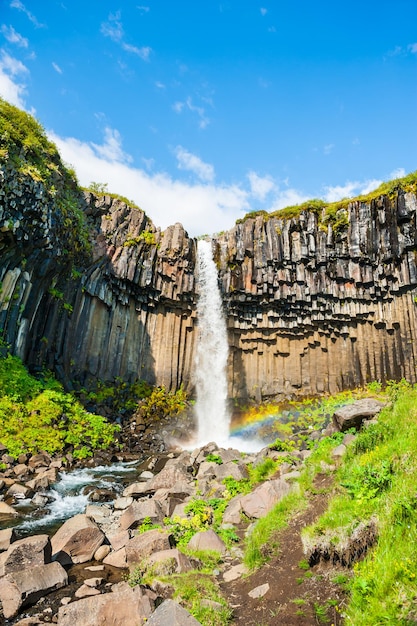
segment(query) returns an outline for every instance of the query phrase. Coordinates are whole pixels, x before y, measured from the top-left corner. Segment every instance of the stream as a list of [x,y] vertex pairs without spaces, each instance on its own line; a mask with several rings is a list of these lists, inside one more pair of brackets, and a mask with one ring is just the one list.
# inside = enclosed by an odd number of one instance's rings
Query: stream
[[93,488],[111,490],[117,498],[128,484],[137,480],[138,470],[141,460],[125,462],[120,462],[107,466],[87,467],[59,473],[59,480],[47,490],[38,492],[35,497],[35,503],[39,496],[47,498],[47,503],[35,504],[29,499],[19,499],[12,505],[21,515],[17,518],[0,524],[0,528],[13,527],[20,538],[32,534],[52,534],[67,519],[79,513],[84,513],[87,504],[102,504],[90,501],[87,493]]

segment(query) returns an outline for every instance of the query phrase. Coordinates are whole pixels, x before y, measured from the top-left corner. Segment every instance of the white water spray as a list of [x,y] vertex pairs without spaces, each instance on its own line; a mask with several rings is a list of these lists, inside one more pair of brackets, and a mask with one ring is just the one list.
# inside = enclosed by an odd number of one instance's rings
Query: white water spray
[[212,242],[202,240],[198,242],[197,261],[197,277],[199,289],[199,298],[197,306],[198,334],[196,356],[196,403],[195,407],[198,423],[198,446],[203,445],[214,440],[218,445],[224,445],[228,442],[230,426],[230,416],[227,405],[227,378],[226,371],[228,355],[228,346],[226,326],[218,283],[217,269],[213,259],[212,248]]

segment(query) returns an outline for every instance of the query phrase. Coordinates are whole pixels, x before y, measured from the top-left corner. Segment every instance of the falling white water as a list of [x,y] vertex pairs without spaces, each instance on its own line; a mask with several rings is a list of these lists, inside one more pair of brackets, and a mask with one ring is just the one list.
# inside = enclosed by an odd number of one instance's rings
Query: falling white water
[[199,298],[197,306],[198,334],[196,357],[196,403],[195,408],[198,424],[198,445],[203,445],[214,440],[218,445],[223,445],[228,441],[230,426],[230,416],[227,405],[227,378],[226,371],[228,355],[228,346],[226,326],[218,283],[218,275],[212,252],[212,242],[201,240],[198,242],[197,261],[197,277],[199,289]]

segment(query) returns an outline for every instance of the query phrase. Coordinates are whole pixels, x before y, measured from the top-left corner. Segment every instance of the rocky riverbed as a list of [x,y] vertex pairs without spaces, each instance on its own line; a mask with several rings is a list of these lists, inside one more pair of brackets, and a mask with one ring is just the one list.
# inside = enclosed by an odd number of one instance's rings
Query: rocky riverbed
[[[66,475],[64,459],[53,459],[43,452],[32,456],[22,455],[16,462],[4,451],[2,461],[6,468],[0,477],[3,499],[0,503],[0,582],[1,618],[4,624],[32,625],[51,622],[64,626],[76,623],[85,626],[111,623],[126,626],[144,623],[156,625],[175,624],[199,624],[184,608],[170,599],[173,591],[169,585],[131,586],[125,580],[139,565],[145,563],[166,574],[192,571],[202,566],[197,558],[183,554],[176,546],[172,525],[166,524],[166,518],[189,521],[193,515],[186,509],[190,501],[215,499],[228,501],[216,533],[208,523],[192,537],[188,545],[193,550],[215,550],[223,556],[218,572],[218,580],[231,581],[244,572],[240,544],[230,547],[220,536],[225,528],[243,534],[253,522],[262,517],[284,496],[297,487],[297,479],[304,463],[310,454],[309,450],[293,450],[291,454],[266,447],[254,454],[243,454],[238,450],[221,448],[213,443],[194,450],[151,455],[140,463],[134,460],[119,466],[119,476],[113,488],[91,486],[83,511],[72,516],[51,533],[41,532],[22,537],[18,502],[23,498],[41,507],[47,505],[51,492],[60,476]],[[380,411],[381,403],[368,399],[359,401],[336,413],[332,424],[324,431],[311,434],[313,439],[360,424]],[[238,482],[249,477],[248,466],[256,467],[266,460],[281,460],[274,475],[254,486],[251,492],[230,497],[225,479]],[[346,434],[343,443],[332,451],[335,463],[354,435]],[[115,466],[106,468],[109,475]]]

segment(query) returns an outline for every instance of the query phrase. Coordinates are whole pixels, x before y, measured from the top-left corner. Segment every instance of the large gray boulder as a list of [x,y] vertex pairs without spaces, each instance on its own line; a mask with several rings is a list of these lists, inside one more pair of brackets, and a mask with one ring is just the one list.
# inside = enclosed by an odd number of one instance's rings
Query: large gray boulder
[[201,626],[201,624],[185,609],[176,602],[170,599],[163,601],[145,624],[148,626]]
[[146,519],[150,519],[154,523],[158,523],[162,522],[164,516],[159,502],[153,499],[148,499],[146,500],[142,500],[135,502],[125,510],[120,519],[120,527],[122,530],[133,529],[142,523]]
[[33,567],[43,565],[51,561],[51,543],[47,534],[36,535],[19,540],[11,544],[7,551],[0,554],[0,576],[13,572],[20,571]]
[[67,565],[87,562],[92,559],[94,554],[103,542],[105,537],[103,533],[99,528],[96,523],[84,514],[78,514],[65,522],[51,539],[53,560],[57,560],[63,565]]
[[353,403],[342,407],[336,410],[332,417],[334,425],[338,430],[343,432],[351,428],[359,429],[361,426],[364,420],[373,418],[378,414],[385,405],[385,404],[377,400],[370,398],[364,398]]
[[126,583],[121,583],[110,593],[88,597],[60,608],[58,614],[58,626],[99,626],[103,625],[114,626],[137,626],[144,623],[148,624],[147,618],[151,615],[153,607],[149,597],[143,593],[139,585],[133,589]]
[[127,564],[130,566],[138,563],[152,554],[152,553],[171,549],[170,536],[167,532],[157,529],[153,529],[138,535],[128,541],[125,547]]
[[249,517],[258,519],[265,516],[291,489],[290,485],[283,479],[278,479],[264,482],[251,493],[245,496],[240,499],[240,505],[243,513]]
[[65,586],[69,583],[66,571],[58,562],[54,562],[11,573],[6,575],[0,579],[0,599],[2,603],[4,616],[7,620],[15,616],[21,607],[35,603],[41,597],[47,593]]
[[223,556],[227,550],[225,544],[221,538],[211,529],[207,530],[196,533],[190,540],[188,543],[188,547],[194,550],[208,550],[220,552]]

